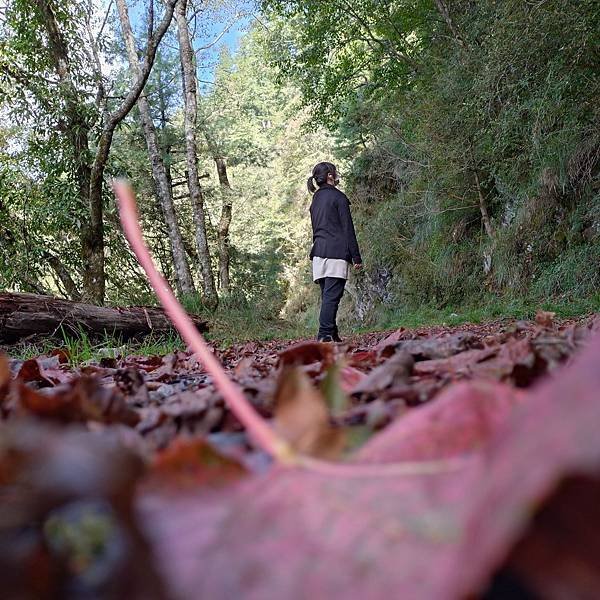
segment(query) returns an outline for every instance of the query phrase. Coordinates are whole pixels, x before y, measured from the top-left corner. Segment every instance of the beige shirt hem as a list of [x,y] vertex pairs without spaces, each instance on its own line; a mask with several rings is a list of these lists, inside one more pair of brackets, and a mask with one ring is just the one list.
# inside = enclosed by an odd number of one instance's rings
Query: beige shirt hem
[[325,258],[315,256],[312,260],[313,281],[326,277],[333,277],[337,278],[348,279],[350,263],[343,259]]

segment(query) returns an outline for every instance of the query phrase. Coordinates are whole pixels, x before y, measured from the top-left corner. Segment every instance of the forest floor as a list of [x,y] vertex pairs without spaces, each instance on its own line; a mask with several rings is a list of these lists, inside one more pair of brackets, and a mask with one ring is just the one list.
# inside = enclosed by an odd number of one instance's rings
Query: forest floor
[[[391,584],[411,595],[416,578],[429,578],[425,588],[436,597],[453,597],[451,593],[479,590],[523,533],[523,519],[502,518],[489,535],[489,546],[464,577],[445,569],[453,560],[464,560],[464,539],[481,531],[473,529],[483,508],[464,495],[487,470],[497,468],[499,484],[513,515],[546,499],[558,482],[587,465],[585,457],[562,456],[564,437],[579,429],[578,449],[584,444],[598,409],[589,402],[600,386],[600,363],[579,366],[575,358],[600,331],[600,315],[563,320],[541,310],[533,321],[498,320],[481,324],[404,328],[352,336],[342,344],[324,344],[309,340],[252,341],[211,349],[253,405],[298,452],[345,465],[373,466],[373,474],[360,471],[348,478],[307,473],[285,474],[249,438],[193,354],[182,348],[166,354],[106,356],[80,363],[63,347],[32,358],[0,358],[0,404],[3,436],[0,446],[0,481],[10,486],[2,519],[16,542],[0,549],[0,572],[13,571],[8,586],[17,595],[27,589],[43,595],[67,588],[118,599],[127,588],[135,597],[216,597],[227,588],[227,595],[255,597],[297,597],[310,588],[323,595],[378,597]],[[408,477],[378,472],[377,464],[414,465],[416,460],[434,469]],[[530,428],[509,443],[504,425],[516,416]],[[529,586],[540,589],[538,565],[518,564]],[[527,472],[526,466],[542,476],[516,493],[514,476]],[[409,569],[395,573],[386,556],[396,551]],[[33,582],[21,565],[32,563],[46,574]],[[391,506],[385,499],[403,490],[408,501]],[[545,471],[538,451],[551,447],[553,455]],[[326,571],[315,565],[312,553],[333,564]],[[524,406],[538,404],[537,425]],[[440,567],[431,578],[426,564],[438,560]],[[580,452],[600,453],[598,440]],[[568,415],[560,403],[581,404]],[[465,461],[456,474],[450,460]],[[451,519],[454,534],[439,519]],[[588,573],[564,575],[581,581]],[[359,514],[367,525],[353,522]],[[490,453],[484,469],[479,462]],[[544,385],[553,393],[539,394]]]

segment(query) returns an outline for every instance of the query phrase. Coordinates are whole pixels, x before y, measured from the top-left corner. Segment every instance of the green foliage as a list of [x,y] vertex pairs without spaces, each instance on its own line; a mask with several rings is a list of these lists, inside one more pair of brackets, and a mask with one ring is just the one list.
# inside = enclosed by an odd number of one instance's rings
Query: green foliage
[[[597,44],[600,16],[592,1],[525,3],[518,0],[444,3],[450,14],[444,15],[432,1],[359,1],[265,0],[263,6],[284,33],[274,27],[269,48],[283,75],[298,85],[314,119],[328,124],[340,139],[340,156],[350,160],[349,180],[367,271],[362,282],[356,282],[356,303],[364,323],[374,323],[378,309],[431,303],[437,307],[467,304],[490,293],[514,293],[541,301],[555,297],[591,297],[598,289],[597,251],[600,229],[597,211],[600,145],[597,97],[599,89]],[[481,204],[489,215],[493,238],[485,231]],[[382,282],[381,272],[391,274]]]
[[475,303],[464,303],[442,307],[432,303],[416,306],[391,307],[378,306],[373,323],[367,328],[359,328],[358,331],[393,329],[401,327],[423,327],[435,325],[453,326],[468,323],[481,323],[498,319],[506,319],[512,321],[516,319],[533,319],[539,310],[555,312],[558,318],[571,318],[583,316],[600,311],[600,295],[596,291],[592,296],[581,298],[540,301],[536,298],[508,295],[504,296],[484,295]]

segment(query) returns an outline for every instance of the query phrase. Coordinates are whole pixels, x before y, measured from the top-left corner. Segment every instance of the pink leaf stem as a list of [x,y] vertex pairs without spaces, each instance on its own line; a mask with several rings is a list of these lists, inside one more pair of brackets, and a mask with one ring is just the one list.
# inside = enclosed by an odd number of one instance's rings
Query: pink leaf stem
[[138,260],[145,272],[162,305],[184,340],[202,362],[206,370],[212,377],[215,385],[232,411],[245,427],[248,433],[260,447],[281,463],[290,464],[296,463],[294,453],[288,443],[278,436],[259,415],[244,396],[240,388],[230,379],[181,305],[177,300],[167,282],[157,270],[145,244],[139,222],[134,194],[129,184],[123,181],[115,181],[113,187],[119,203],[120,218],[127,238]]

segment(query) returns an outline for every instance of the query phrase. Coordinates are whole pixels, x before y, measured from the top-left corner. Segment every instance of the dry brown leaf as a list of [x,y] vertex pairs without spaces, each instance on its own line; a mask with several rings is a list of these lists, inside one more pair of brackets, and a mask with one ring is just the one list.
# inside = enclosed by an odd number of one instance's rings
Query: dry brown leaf
[[536,314],[535,320],[538,325],[545,327],[552,327],[554,324],[554,320],[556,313],[554,312],[539,310]]
[[401,351],[395,354],[381,365],[377,367],[366,377],[358,382],[358,384],[351,390],[351,394],[372,393],[380,392],[395,383],[405,380],[411,373],[414,364],[414,360],[410,354]]
[[342,431],[333,427],[330,422],[330,416],[323,394],[313,386],[306,374],[297,368],[287,368],[282,371],[279,380],[275,398],[275,429],[299,452],[308,455],[331,458],[339,456],[343,450],[344,436]]

